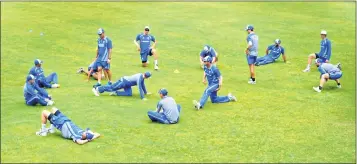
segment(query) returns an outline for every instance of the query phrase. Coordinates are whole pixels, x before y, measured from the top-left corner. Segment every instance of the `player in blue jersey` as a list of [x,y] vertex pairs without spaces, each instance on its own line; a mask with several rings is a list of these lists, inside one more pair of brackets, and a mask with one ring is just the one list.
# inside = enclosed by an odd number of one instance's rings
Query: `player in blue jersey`
[[281,54],[285,64],[287,61],[286,59],[284,47],[281,46],[281,41],[280,39],[276,39],[274,42],[276,43],[267,47],[269,48],[266,49],[266,56],[257,58],[255,65],[258,66],[267,64],[275,62],[280,56]]
[[330,62],[331,54],[331,42],[327,37],[327,32],[324,30],[322,30],[320,34],[322,41],[321,39],[320,46],[320,52],[318,53],[314,53],[309,55],[308,59],[308,63],[306,68],[302,71],[304,72],[308,72],[310,71],[310,67],[311,63],[314,59],[320,59],[321,62],[326,63]]
[[[98,67],[96,65],[96,60],[94,60],[88,67],[88,68],[86,71],[83,67],[79,68],[80,69],[76,72],[80,74],[82,73],[86,75],[87,76],[87,80],[85,81],[89,81],[90,77],[93,77],[96,81],[98,78]],[[103,75],[102,73],[102,77],[103,79],[106,75],[107,77],[107,74],[105,70]]]
[[154,122],[158,122],[164,124],[174,124],[178,123],[179,119],[180,112],[181,110],[181,106],[175,103],[177,102],[173,99],[174,98],[168,96],[168,91],[164,88],[163,88],[158,91],[161,99],[158,103],[157,106],[156,111],[149,111],[148,113],[148,117]]
[[203,49],[200,53],[200,60],[201,68],[204,68],[204,64],[203,60],[206,56],[210,56],[212,59],[212,64],[215,65],[216,65],[216,62],[218,62],[218,54],[214,48],[208,45],[205,45]]
[[[111,85],[101,86],[97,87],[96,85],[92,90],[95,96],[99,96],[100,93],[107,92],[113,92],[109,95],[126,96],[132,96],[132,86],[138,86],[139,91],[141,99],[144,100],[148,100],[143,96],[147,94],[152,94],[147,92],[145,85],[144,80],[149,78],[151,77],[151,73],[149,72],[145,72],[147,73],[138,73],[131,76],[125,76],[121,78],[116,82]],[[119,91],[120,89],[124,89],[124,91]]]
[[36,59],[34,62],[35,66],[30,69],[29,74],[33,75],[34,76],[39,87],[44,88],[42,87],[49,88],[59,88],[60,86],[60,84],[58,84],[58,77],[56,72],[52,73],[48,76],[46,77],[44,74],[43,68],[42,67],[43,61],[39,60],[41,59]]
[[324,63],[323,60],[319,59],[316,59],[315,62],[316,66],[317,66],[320,73],[320,85],[317,87],[313,87],[313,89],[317,92],[321,92],[324,84],[330,79],[333,80],[335,80],[337,84],[337,88],[341,88],[340,79],[342,76],[342,72],[340,68],[341,67],[335,67],[337,66],[329,63]]
[[[85,130],[83,130],[76,125],[67,117],[55,107],[53,107],[51,112],[44,110],[41,114],[41,124],[42,122],[41,128],[37,133],[36,131],[36,135],[43,136],[47,136],[48,133],[55,133],[55,129],[57,129],[61,131],[62,137],[66,139],[70,139],[74,142],[78,144],[84,144],[97,138],[101,136],[99,135],[101,134],[93,132],[88,128]],[[49,120],[51,124],[50,128],[46,128],[47,119],[48,120]]]
[[254,64],[256,61],[258,54],[258,34],[257,36],[254,32],[254,27],[251,25],[247,25],[245,30],[247,31],[248,35],[246,41],[247,39],[248,46],[245,51],[250,72],[250,78],[248,82],[250,84],[256,84],[256,81],[254,67],[255,66]]
[[111,39],[105,35],[105,32],[103,28],[99,28],[97,33],[99,36],[98,40],[97,41],[98,46],[97,47],[96,61],[96,65],[98,68],[98,82],[96,85],[96,86],[100,86],[101,85],[102,73],[102,68],[108,75],[108,79],[109,79],[108,83],[109,85],[111,84],[111,80],[112,74],[110,70],[110,65],[112,54],[112,48],[113,48]]
[[[142,64],[143,67],[147,67],[148,61],[148,56],[154,56],[154,69],[157,70],[159,69],[158,64],[158,54],[156,49],[155,48],[157,42],[154,36],[149,34],[150,28],[149,26],[145,26],[144,31],[144,32],[137,35],[135,41],[134,39],[134,43],[137,47],[137,50],[141,52],[140,53]],[[140,44],[139,46],[138,42],[139,40]],[[152,46],[151,43],[151,42],[153,42]]]
[[33,106],[39,104],[43,106],[49,106],[54,104],[55,103],[51,100],[52,98],[47,92],[44,88],[40,88],[35,82],[35,77],[31,74],[27,76],[25,85],[24,86],[24,96],[26,105]]
[[199,102],[195,100],[193,102],[194,105],[197,110],[202,109],[205,104],[209,96],[211,98],[211,102],[214,103],[223,103],[231,101],[237,101],[236,97],[229,93],[228,96],[217,96],[217,92],[220,90],[223,83],[223,78],[218,68],[212,65],[212,59],[210,56],[206,56],[203,61],[205,62],[203,78],[203,83],[206,84],[206,77],[208,81],[208,86],[205,90],[201,98],[200,102]]

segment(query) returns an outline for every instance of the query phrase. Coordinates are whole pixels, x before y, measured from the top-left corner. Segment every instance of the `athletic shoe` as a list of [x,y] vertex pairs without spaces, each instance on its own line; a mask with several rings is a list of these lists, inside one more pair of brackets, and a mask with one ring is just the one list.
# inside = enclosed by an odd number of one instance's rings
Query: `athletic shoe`
[[51,88],[59,88],[60,86],[60,84],[53,84],[52,83]]
[[158,65],[155,65],[154,68],[156,70],[160,69],[159,68]]
[[55,133],[55,129],[53,128],[47,128],[48,133]]
[[107,85],[113,85],[111,84],[113,83],[108,81]]
[[47,136],[48,130],[47,129],[43,129],[41,128],[37,133],[36,131],[36,135],[41,136]]
[[92,91],[93,92],[95,96],[99,96],[98,90],[95,88],[93,88]]
[[229,92],[228,97],[230,100],[231,101],[237,101],[237,98],[230,93]]
[[342,86],[341,85],[337,85],[337,88],[341,88]]
[[254,81],[251,79],[249,79],[248,84],[256,84],[256,81]]
[[342,71],[341,63],[340,62],[337,64],[337,68],[338,68]]
[[310,70],[310,68],[307,68],[302,71],[304,72],[309,72]]
[[52,106],[54,103],[55,102],[50,100],[47,102],[47,106]]
[[81,66],[77,72],[77,74],[84,72],[83,68]]
[[318,88],[320,87],[313,87],[313,88],[315,91],[320,93],[322,91]]
[[201,106],[200,103],[195,100],[193,100],[193,102],[195,109],[200,110]]

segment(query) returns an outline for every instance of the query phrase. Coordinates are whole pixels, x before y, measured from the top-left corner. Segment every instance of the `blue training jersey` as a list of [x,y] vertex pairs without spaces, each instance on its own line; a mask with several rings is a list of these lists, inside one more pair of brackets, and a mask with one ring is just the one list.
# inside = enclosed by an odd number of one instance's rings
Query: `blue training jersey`
[[334,65],[329,63],[322,63],[318,68],[319,72],[322,74],[328,73],[328,74],[332,73],[341,72],[341,70]]
[[33,75],[35,78],[36,79],[40,79],[45,78],[44,72],[42,68],[43,67],[37,67],[35,66],[31,68],[29,72],[29,74]]
[[321,48],[319,54],[318,54],[320,58],[321,58],[325,59],[330,60],[331,56],[331,44],[330,39],[329,41],[326,37],[325,39],[321,40],[320,45]]
[[216,52],[214,48],[213,47],[209,47],[208,52],[207,52],[204,50],[201,51],[200,56],[203,58],[207,56],[209,56],[213,58],[214,57],[216,57]]
[[145,53],[149,52],[151,44],[151,41],[154,42],[156,41],[154,36],[150,35],[151,34],[145,35],[142,33],[140,35],[139,33],[136,37],[136,41],[140,41],[140,49],[141,49],[140,53]]
[[204,71],[206,75],[207,81],[208,79],[208,84],[210,85],[217,84],[219,83],[219,79],[221,75],[221,74],[217,67],[213,65],[211,65],[211,68],[207,68],[207,66],[204,66]]
[[46,90],[42,88],[41,88],[35,83],[31,84],[30,82],[26,82],[23,89],[24,93],[24,97],[26,101],[35,96],[41,97],[44,98],[48,98],[48,94]]
[[166,96],[165,96],[158,102],[157,107],[159,113],[162,109],[163,111],[163,112],[166,117],[170,122],[171,123],[176,123],[178,118],[179,118],[179,113],[176,102],[175,101],[172,97]]
[[141,98],[142,99],[144,98],[144,94],[147,94],[146,87],[145,88],[144,78],[142,73],[139,73],[135,74],[131,76],[127,76],[121,77],[128,83],[125,85],[130,86],[136,86],[137,84]]
[[109,49],[112,49],[112,41],[109,39],[111,38],[105,37],[102,39],[99,37],[97,41],[98,45],[98,54],[97,61],[107,61],[109,56]]
[[249,53],[249,55],[256,56],[258,56],[258,39],[259,39],[257,35],[253,32],[251,33],[247,36],[247,40],[246,38],[248,45],[250,42],[252,46],[248,49]]
[[[77,140],[81,140],[82,138],[82,133],[85,131],[83,130],[74,124],[71,120],[67,119],[66,122],[65,120],[61,126],[61,129],[59,129],[61,132],[63,137],[68,139],[72,139],[75,143],[76,141]],[[62,118],[61,116],[60,118]],[[65,118],[67,118],[66,116]],[[57,127],[56,128],[58,129]]]
[[285,51],[283,47],[281,46],[277,46],[274,44],[269,46],[268,46],[267,50],[270,52],[267,54],[275,60],[276,60],[280,57],[281,53],[283,56],[285,53]]

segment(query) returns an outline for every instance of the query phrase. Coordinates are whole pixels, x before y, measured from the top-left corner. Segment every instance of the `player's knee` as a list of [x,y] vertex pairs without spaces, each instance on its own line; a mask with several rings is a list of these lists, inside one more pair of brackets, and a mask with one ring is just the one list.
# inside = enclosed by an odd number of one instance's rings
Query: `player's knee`
[[152,54],[156,54],[157,50],[156,52],[156,49],[153,48],[151,51]]

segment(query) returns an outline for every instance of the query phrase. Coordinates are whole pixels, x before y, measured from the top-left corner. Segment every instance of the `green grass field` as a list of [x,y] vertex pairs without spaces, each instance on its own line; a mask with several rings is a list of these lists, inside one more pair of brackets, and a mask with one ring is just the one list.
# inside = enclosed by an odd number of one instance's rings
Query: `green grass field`
[[[235,3],[221,2],[152,2],[138,3],[68,2],[64,3],[42,2],[1,2],[1,162],[290,162],[356,162],[355,135],[356,74],[355,33],[355,3],[333,2],[326,3],[268,2]],[[149,70],[153,72],[153,77],[145,82],[149,92],[155,93],[164,86],[183,108],[179,125],[163,125],[152,123],[147,116],[147,110],[155,108],[159,98],[157,94],[147,96],[148,101],[141,101],[136,86],[133,97],[114,97],[104,94],[100,97],[95,97],[91,91],[92,86],[96,81],[84,82],[85,76],[76,74],[78,67],[87,67],[95,55],[97,35],[96,30],[102,26],[113,42],[113,54],[111,67],[114,81],[122,76]],[[81,146],[60,137],[60,131],[43,138],[35,135],[41,126],[40,117],[41,111],[48,108],[39,106],[29,107],[24,104],[23,87],[26,76],[36,58],[43,59],[45,73],[58,72],[61,88],[47,90],[54,98],[57,107],[82,128],[88,127],[104,135],[97,140]],[[222,104],[213,104],[208,101],[204,109],[200,111],[193,110],[192,100],[200,98],[205,87],[201,82],[202,71],[199,67],[198,55],[204,44],[211,44],[220,55],[219,67],[224,78],[223,86],[219,94],[224,95],[231,92],[238,97],[238,102]],[[290,64],[285,64],[281,59],[276,63],[256,68],[258,85],[248,85],[248,68],[244,54],[246,33],[243,29],[248,24],[253,24],[259,37],[259,52],[261,57],[265,53],[265,48],[277,38],[281,39]],[[343,89],[337,89],[334,81],[328,81],[322,93],[317,93],[311,89],[319,83],[319,73],[314,65],[310,73],[303,73],[308,54],[319,51],[320,33],[322,29],[327,30],[329,38],[332,42],[332,63],[342,62],[344,74],[341,81]],[[154,72],[151,58],[149,68],[142,68],[139,56],[133,41],[138,33],[143,31],[144,25],[149,25],[158,42],[157,48],[160,55],[159,63],[161,71]],[[180,70],[179,74],[173,73],[175,69]]]

